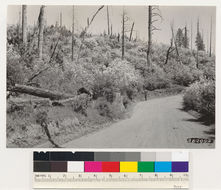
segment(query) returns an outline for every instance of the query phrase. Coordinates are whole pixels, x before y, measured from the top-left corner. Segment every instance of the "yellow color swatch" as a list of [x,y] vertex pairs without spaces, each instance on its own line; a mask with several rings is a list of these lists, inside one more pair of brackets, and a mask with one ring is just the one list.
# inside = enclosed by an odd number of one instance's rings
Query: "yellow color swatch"
[[138,168],[137,170],[138,166],[137,162],[120,162],[120,172],[137,172]]

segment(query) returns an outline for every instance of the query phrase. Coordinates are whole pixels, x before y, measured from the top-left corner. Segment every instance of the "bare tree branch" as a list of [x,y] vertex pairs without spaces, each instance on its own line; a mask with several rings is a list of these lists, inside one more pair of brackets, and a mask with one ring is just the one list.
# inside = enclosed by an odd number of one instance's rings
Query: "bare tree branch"
[[153,19],[151,23],[153,24],[153,23],[158,21],[158,19],[155,19],[154,21]]
[[134,26],[134,22],[133,22],[130,33],[129,41],[131,41],[132,37],[133,30]]
[[26,84],[30,84],[31,81],[45,71],[46,71],[52,66],[50,65],[52,61],[56,50],[60,39],[60,35],[59,37],[54,48],[52,53],[50,57],[50,59],[46,67],[40,70],[29,78]]
[[179,53],[177,44],[175,39],[174,32],[174,27],[172,22],[171,25],[172,38],[175,45],[177,57],[179,61]]
[[152,12],[152,17],[159,17],[161,19],[161,23],[163,19],[161,14],[159,13],[155,13],[157,12],[153,13]]
[[88,24],[81,33],[80,37],[81,36],[82,37],[81,44],[79,48],[76,62],[78,63],[80,56],[80,52],[83,46],[83,43],[85,39],[85,36],[89,28],[96,16],[104,7],[104,5],[102,5],[102,7],[101,5],[92,17],[91,20],[90,19]]
[[154,26],[153,25],[151,31],[160,30],[162,30],[158,28]]

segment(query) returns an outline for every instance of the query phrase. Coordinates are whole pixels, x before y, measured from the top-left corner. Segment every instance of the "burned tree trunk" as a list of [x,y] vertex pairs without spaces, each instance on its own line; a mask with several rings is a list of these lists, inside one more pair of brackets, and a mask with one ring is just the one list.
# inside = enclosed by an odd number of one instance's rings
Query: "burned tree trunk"
[[210,30],[210,40],[209,53],[209,57],[211,57],[212,53],[212,18],[211,16]]
[[133,22],[130,33],[129,41],[131,41],[133,32],[134,24],[134,22]]
[[122,22],[122,46],[121,44],[122,48],[121,46],[122,52],[122,61],[124,58],[125,50],[125,46],[124,42],[125,38],[125,12],[123,9]]
[[112,38],[113,32],[113,27],[111,23],[111,31],[110,35]]
[[44,12],[45,6],[41,6],[38,20],[39,24],[39,28],[38,41],[38,54],[40,59],[42,59],[43,42],[43,38],[44,24]]
[[87,19],[87,26],[89,26],[89,16]]
[[192,49],[192,19],[191,21],[191,51]]
[[174,51],[173,44],[173,38],[171,38],[171,42],[170,46],[167,51],[165,63],[164,62],[165,66],[168,62],[170,53],[171,53]]
[[24,45],[26,45],[27,41],[27,5],[22,5],[22,40]]
[[93,22],[98,13],[104,8],[104,5],[103,5],[99,7],[90,20],[89,19],[88,17],[88,24],[81,33],[80,35],[81,39],[81,44],[78,50],[77,58],[76,63],[80,62],[79,61],[81,49],[82,49],[85,38],[85,36],[90,26]]
[[149,67],[151,64],[150,56],[152,47],[152,6],[148,6],[148,40],[147,55],[147,63]]
[[189,48],[189,42],[188,44],[189,40],[188,42],[187,30],[187,26],[185,26],[184,29],[184,37],[183,44],[184,48]]
[[[196,67],[199,68],[199,45],[197,42],[196,44],[197,48],[196,46],[197,50],[196,61]],[[199,34],[199,19],[198,17],[197,24],[197,37]]]
[[17,27],[17,34],[20,36],[21,22],[21,11],[19,11],[19,17]]
[[[179,55],[178,48],[176,42],[176,38],[175,40],[174,36],[173,21],[171,24],[171,38],[170,45],[167,51],[166,55],[165,64],[164,62],[165,66],[168,62],[170,54],[175,50],[176,50],[177,58],[179,61]],[[176,47],[173,47],[173,43],[175,46]]]
[[62,11],[60,14],[60,27],[61,29],[63,24],[62,23]]
[[110,34],[110,29],[109,16],[109,10],[107,5],[107,19],[108,33],[108,37]]
[[180,60],[179,57],[179,52],[177,43],[175,38],[174,31],[174,27],[172,22],[171,27],[172,38],[174,43],[177,56],[178,62]]
[[73,9],[72,12],[73,10],[72,15],[73,13],[72,18],[72,62],[74,59],[74,45],[75,41],[74,36],[74,19],[75,21],[74,16],[74,7],[73,5]]

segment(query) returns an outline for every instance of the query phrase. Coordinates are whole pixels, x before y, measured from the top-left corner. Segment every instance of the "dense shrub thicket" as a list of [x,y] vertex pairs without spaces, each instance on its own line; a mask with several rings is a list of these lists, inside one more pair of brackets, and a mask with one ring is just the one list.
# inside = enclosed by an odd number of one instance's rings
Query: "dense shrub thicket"
[[[180,57],[178,62],[175,50],[171,53],[167,63],[165,63],[168,46],[163,44],[153,44],[153,47],[151,56],[152,64],[147,67],[146,60],[147,43],[137,40],[129,41],[126,37],[125,44],[125,57],[123,61],[121,58],[121,43],[116,36],[96,35],[86,34],[84,41],[79,35],[75,34],[74,57],[74,62],[71,58],[71,32],[64,27],[62,28],[51,26],[45,28],[44,33],[43,55],[42,60],[38,60],[37,49],[37,36],[34,28],[28,28],[28,43],[25,48],[22,44],[21,35],[18,31],[17,26],[8,26],[7,35],[7,88],[9,89],[16,84],[21,84],[30,85],[54,91],[77,95],[79,89],[83,88],[92,94],[90,101],[92,105],[88,105],[85,109],[85,102],[82,101],[83,114],[87,115],[87,109],[93,109],[97,111],[92,112],[94,118],[107,117],[111,119],[119,118],[122,114],[127,106],[134,98],[144,96],[144,91],[155,91],[165,89],[165,93],[169,93],[168,89],[173,89],[176,87],[189,87],[186,91],[184,99],[184,104],[187,109],[193,109],[203,114],[208,114],[213,118],[215,110],[214,99],[215,81],[215,56],[210,57],[204,52],[199,52],[199,68],[196,67],[196,52],[183,48],[179,48]],[[30,81],[33,76],[43,69],[43,71]],[[24,97],[24,95],[12,94],[15,97]],[[76,109],[72,111],[78,112]],[[99,113],[99,117],[95,116]]]
[[[198,68],[196,68],[196,62],[195,53],[183,48],[179,48],[180,60],[178,63],[175,51],[171,53],[167,64],[165,64],[167,46],[163,44],[154,44],[152,52],[152,67],[146,67],[146,54],[147,44],[141,41],[125,41],[125,60],[121,61],[121,42],[117,42],[117,37],[113,36],[112,37],[95,35],[87,35],[83,43],[83,47],[79,52],[79,47],[82,42],[81,38],[76,34],[75,41],[74,54],[75,60],[71,62],[71,33],[64,28],[57,28],[53,26],[47,27],[44,32],[44,39],[43,60],[39,62],[36,52],[36,45],[37,35],[30,35],[28,47],[24,50],[21,41],[21,35],[17,35],[17,26],[9,26],[8,31],[7,78],[8,86],[13,85],[17,83],[21,84],[26,82],[34,74],[48,65],[51,66],[32,81],[44,88],[72,93],[76,93],[81,86],[91,90],[99,91],[99,87],[106,84],[97,84],[99,80],[103,79],[102,83],[108,83],[108,79],[113,84],[109,85],[111,91],[121,91],[126,88],[138,89],[143,85],[149,90],[167,88],[174,84],[184,86],[188,86],[202,77],[209,79],[215,78],[215,62],[214,57],[210,58],[205,52],[200,52],[199,57],[200,63]],[[53,58],[50,60],[52,54],[57,42],[58,44],[55,50]],[[34,29],[29,28],[29,33],[32,34]],[[95,92],[96,96],[100,96],[99,93],[105,92]]]
[[188,88],[187,89],[184,96],[184,108],[187,110],[194,110],[202,114],[202,116],[205,120],[210,122],[214,122],[215,118],[215,82],[212,80],[201,80],[203,81],[196,82],[193,84]]

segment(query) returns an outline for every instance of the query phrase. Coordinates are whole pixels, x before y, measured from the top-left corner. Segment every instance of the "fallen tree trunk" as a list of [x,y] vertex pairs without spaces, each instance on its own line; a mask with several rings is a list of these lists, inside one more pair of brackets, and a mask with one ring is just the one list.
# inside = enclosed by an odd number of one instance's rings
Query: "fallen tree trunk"
[[15,86],[8,90],[14,92],[27,94],[39,97],[45,98],[49,98],[51,100],[57,100],[70,98],[75,96],[74,95],[61,93],[52,91],[46,89],[38,88],[30,86],[16,84]]
[[84,111],[86,108],[90,100],[90,96],[86,94],[81,94],[79,95],[74,96],[76,97],[66,99],[56,100],[51,100],[47,98],[31,99],[25,100],[27,99],[19,99],[9,100],[7,104],[7,113],[9,113],[20,110],[23,110],[25,106],[30,106],[34,108],[34,109],[38,107],[45,106],[43,107],[58,106],[72,106],[75,112],[76,111]]
[[50,102],[50,99],[46,98],[39,98],[35,99],[13,99],[8,101],[9,103],[18,104],[34,104],[45,103]]

